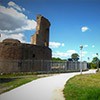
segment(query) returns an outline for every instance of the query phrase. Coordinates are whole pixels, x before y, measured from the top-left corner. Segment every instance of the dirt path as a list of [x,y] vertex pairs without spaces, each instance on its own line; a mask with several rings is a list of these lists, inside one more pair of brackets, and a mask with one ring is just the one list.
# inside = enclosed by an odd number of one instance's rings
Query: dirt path
[[[70,73],[60,74],[53,76],[43,78],[35,80],[29,83],[19,87],[10,91],[0,95],[0,100],[65,100],[63,94],[63,92],[62,91],[67,80],[76,75],[81,74],[78,72],[74,73]],[[89,70],[91,71],[83,72],[84,73],[95,73],[95,70]]]

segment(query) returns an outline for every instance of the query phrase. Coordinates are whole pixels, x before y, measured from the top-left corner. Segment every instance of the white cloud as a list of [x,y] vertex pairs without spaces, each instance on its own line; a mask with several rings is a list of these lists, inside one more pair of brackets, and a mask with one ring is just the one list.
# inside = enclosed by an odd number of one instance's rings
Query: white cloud
[[92,56],[92,57],[96,57],[97,55],[93,53]]
[[95,53],[94,54],[93,52],[92,57],[100,57]]
[[62,44],[61,43],[62,47],[66,45],[63,43]]
[[[58,57],[64,59],[71,58],[71,55],[74,53],[78,53],[79,57],[81,53],[79,53],[75,50],[67,50],[66,52],[62,52],[58,51],[52,53],[52,57],[56,57],[57,58]],[[82,54],[83,59],[87,54],[88,52],[87,51],[83,51]]]
[[88,52],[86,51],[82,51],[82,57],[85,57]]
[[89,46],[87,45],[82,46],[85,47],[85,48]]
[[8,34],[10,35],[5,34],[1,34],[2,38],[0,41],[4,40],[6,38],[10,38],[17,39],[24,43],[26,42],[25,39],[25,35],[24,37],[23,33],[18,33],[16,34]]
[[68,56],[72,55],[73,53],[77,53],[77,51],[73,50],[69,50],[66,52]]
[[58,52],[54,52],[52,53],[52,57],[56,57],[57,59],[57,57],[62,58],[67,58],[67,56],[66,52],[62,52],[56,51]]
[[50,49],[51,48],[57,48],[61,46],[62,48],[64,45],[64,43],[54,42],[49,42]]
[[82,32],[85,32],[90,29],[86,26],[83,26],[81,29]]
[[9,37],[10,39],[10,35],[12,37],[11,33],[12,34],[17,38],[18,37],[19,37],[18,39],[22,41],[26,41],[22,39],[24,38],[23,37],[25,37],[24,34],[21,39],[19,36],[20,32],[21,34],[26,30],[34,30],[36,27],[36,22],[34,20],[28,19],[28,18],[25,14],[24,15],[22,11],[24,10],[25,12],[25,10],[26,9],[22,8],[13,2],[10,1],[8,4],[8,7],[2,6],[0,6],[0,33],[1,33],[3,37],[1,37],[1,41],[2,40]]
[[77,53],[77,51],[73,50],[68,50],[65,52],[61,52],[57,51],[52,53],[53,58],[54,57],[58,57],[66,59],[67,59],[69,56],[70,58],[73,53]]
[[92,45],[92,48],[96,47],[94,46],[96,45]]
[[22,11],[21,7],[14,3],[15,2],[10,1],[8,4],[8,6],[15,8],[17,10]]

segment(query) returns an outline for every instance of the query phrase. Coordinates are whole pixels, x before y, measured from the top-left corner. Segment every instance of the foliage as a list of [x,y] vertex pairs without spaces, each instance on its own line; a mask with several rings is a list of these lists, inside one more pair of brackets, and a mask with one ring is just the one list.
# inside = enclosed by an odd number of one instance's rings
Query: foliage
[[72,58],[68,58],[68,61],[73,61]]
[[90,69],[91,69],[91,62],[87,62],[87,68]]
[[64,95],[66,99],[67,100],[100,100],[100,73],[96,73],[98,74],[94,74],[80,75],[76,76],[70,79],[66,84],[64,90]]
[[72,60],[74,61],[78,61],[79,59],[79,55],[77,53],[73,53],[71,56]]
[[91,64],[90,62],[90,65],[91,69],[96,69],[97,68],[97,64],[92,62]]
[[100,59],[99,61],[98,57],[94,57],[92,60],[91,64],[90,62],[90,67],[93,68],[97,68],[98,65],[96,65],[100,63]]
[[97,63],[99,61],[98,57],[94,57],[92,61],[92,63]]
[[53,57],[52,60],[57,61],[62,59]]
[[66,61],[66,59],[57,58],[53,57],[52,60],[55,61]]

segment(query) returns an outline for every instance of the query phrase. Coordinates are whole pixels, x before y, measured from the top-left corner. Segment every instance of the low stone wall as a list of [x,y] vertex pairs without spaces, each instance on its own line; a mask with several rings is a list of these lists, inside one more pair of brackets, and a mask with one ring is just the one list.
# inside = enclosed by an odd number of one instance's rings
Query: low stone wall
[[82,70],[87,70],[87,63],[85,62],[80,63],[82,62],[68,62],[70,61],[66,62],[63,62],[59,61],[61,62],[56,61],[46,60],[0,60],[0,73],[7,73],[22,72],[31,72],[44,71],[48,72],[48,71],[52,72],[50,71],[80,71],[80,66],[82,66]]
[[52,61],[51,65],[52,67],[50,68],[54,69],[58,70],[56,69],[67,70],[74,70],[79,71],[81,66],[82,66],[82,70],[87,70],[87,62],[80,62],[66,61]]

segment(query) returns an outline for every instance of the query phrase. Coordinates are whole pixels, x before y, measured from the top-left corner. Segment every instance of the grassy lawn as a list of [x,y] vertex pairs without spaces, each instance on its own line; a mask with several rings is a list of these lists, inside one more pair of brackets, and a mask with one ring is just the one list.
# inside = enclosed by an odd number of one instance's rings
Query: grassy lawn
[[72,78],[67,82],[63,91],[64,93],[64,97],[65,95],[66,100],[100,100],[100,72],[96,73],[98,74],[94,74],[80,75],[76,76]]
[[40,78],[36,75],[0,75],[0,94],[4,92],[8,91],[17,87],[29,82],[38,78]]

